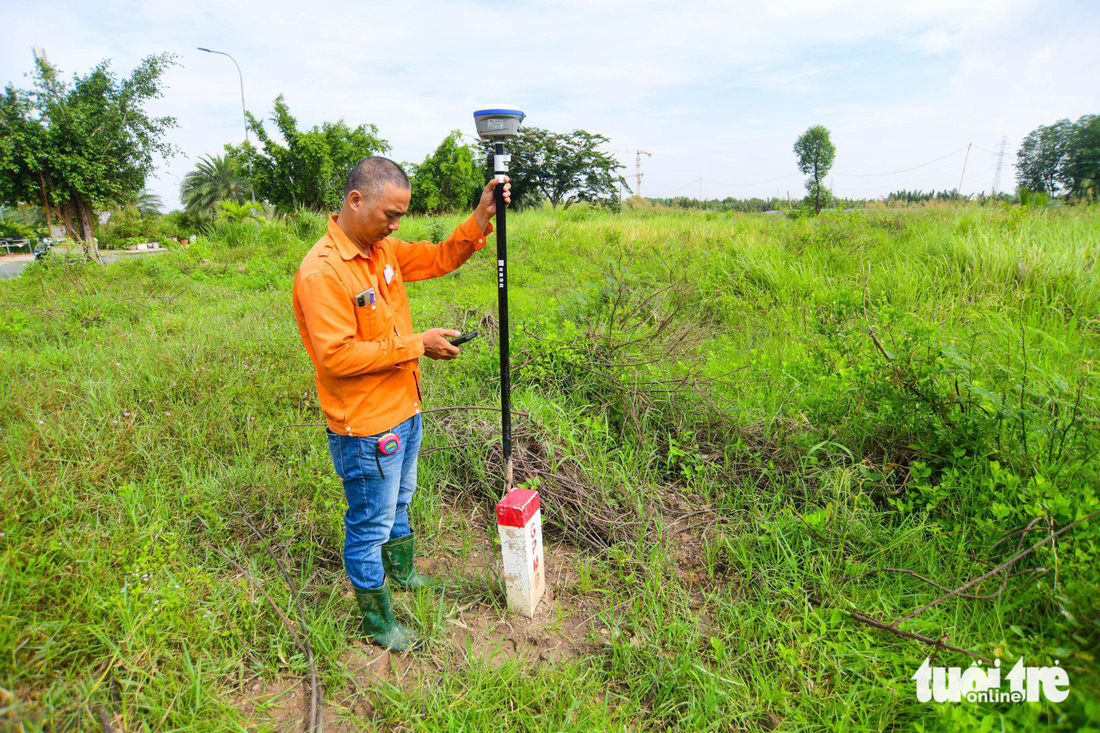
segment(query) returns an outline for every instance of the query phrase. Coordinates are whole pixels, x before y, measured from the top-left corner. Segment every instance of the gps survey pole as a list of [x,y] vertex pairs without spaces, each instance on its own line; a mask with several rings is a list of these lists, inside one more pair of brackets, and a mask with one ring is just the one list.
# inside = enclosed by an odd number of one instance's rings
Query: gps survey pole
[[503,494],[507,494],[513,487],[513,472],[511,426],[510,368],[507,278],[507,244],[506,211],[503,180],[507,175],[510,156],[505,151],[505,140],[516,135],[525,116],[522,111],[508,108],[492,108],[473,112],[478,133],[482,139],[490,141],[493,146],[493,163],[494,175],[499,183],[495,189],[496,213],[497,270],[500,365],[502,445],[503,461]]
[[495,505],[503,564],[502,578],[505,586],[507,605],[510,610],[532,618],[545,589],[540,497],[536,490],[513,487],[507,272],[507,237],[504,180],[507,175],[509,158],[505,149],[505,140],[518,134],[519,127],[525,116],[522,111],[507,108],[477,110],[474,115],[479,135],[493,144],[493,170],[498,183],[495,189],[497,256],[497,279],[499,314],[503,473],[503,498]]
[[498,140],[493,142],[494,175],[498,182],[495,189],[496,213],[497,269],[500,373],[503,470],[503,493],[510,491],[513,485],[513,469],[511,427],[510,362],[510,340],[507,277],[507,248],[506,203],[504,199],[504,179],[507,173],[509,156],[505,152],[504,141]]

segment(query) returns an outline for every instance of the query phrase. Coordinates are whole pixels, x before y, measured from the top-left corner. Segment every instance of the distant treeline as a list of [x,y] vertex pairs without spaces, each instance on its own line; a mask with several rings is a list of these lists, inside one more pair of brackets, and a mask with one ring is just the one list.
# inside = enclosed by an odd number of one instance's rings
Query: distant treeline
[[[714,211],[759,212],[782,210],[792,208],[792,204],[785,198],[763,198],[737,199],[730,197],[723,199],[702,200],[683,196],[670,198],[652,198],[646,197],[645,200],[656,206],[662,206],[686,209],[702,209]],[[636,200],[632,198],[629,203]],[[797,206],[797,201],[793,204]]]
[[939,191],[901,190],[889,194],[884,201],[888,204],[902,203],[907,204],[934,201],[948,201],[952,202],[965,200],[981,203],[992,201],[1015,201],[1017,197],[1008,193],[985,194],[981,193],[965,196],[956,189]]
[[[755,212],[784,211],[798,208],[804,203],[802,199],[790,199],[777,197],[740,199],[729,197],[722,199],[711,199],[703,200],[681,196],[670,198],[645,198],[651,205],[685,209],[698,209],[723,212],[741,212],[748,213]],[[866,203],[862,200],[832,198],[829,202],[830,208],[848,208]],[[630,206],[637,199],[632,199],[625,203]]]
[[[682,209],[695,209],[722,212],[754,212],[785,211],[799,208],[806,203],[801,199],[789,199],[779,197],[738,199],[734,198],[700,200],[681,196],[670,198],[644,198],[648,205]],[[874,203],[892,205],[915,204],[927,202],[956,202],[967,201],[981,203],[997,201],[1010,202],[1018,200],[1018,196],[1009,193],[964,195],[953,189],[940,191],[900,190],[891,193],[883,199],[853,199],[833,198],[829,200],[828,208],[837,209],[859,208]],[[623,202],[627,206],[639,206],[637,198]]]

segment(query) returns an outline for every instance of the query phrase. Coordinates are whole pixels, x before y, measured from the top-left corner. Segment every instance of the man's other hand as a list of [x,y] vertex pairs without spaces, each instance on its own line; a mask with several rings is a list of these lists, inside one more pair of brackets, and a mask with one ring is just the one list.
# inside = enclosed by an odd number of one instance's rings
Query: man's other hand
[[450,360],[460,355],[460,349],[450,344],[447,339],[459,336],[461,332],[451,329],[436,328],[425,331],[421,334],[425,356],[438,360]]
[[[495,195],[495,189],[499,182],[496,178],[492,178],[485,187],[482,193],[479,203],[474,212],[476,218],[479,225],[483,231],[493,216],[495,216],[497,209]],[[504,198],[506,205],[510,205],[510,197],[511,187],[509,182],[509,178],[505,175],[504,182]]]

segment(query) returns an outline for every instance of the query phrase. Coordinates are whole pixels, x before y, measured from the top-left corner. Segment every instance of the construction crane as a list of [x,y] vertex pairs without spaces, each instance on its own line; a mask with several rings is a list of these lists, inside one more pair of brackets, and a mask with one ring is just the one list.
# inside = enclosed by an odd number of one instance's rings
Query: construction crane
[[611,149],[610,152],[625,153],[631,153],[636,155],[636,172],[634,175],[636,182],[635,195],[640,195],[641,180],[644,174],[641,171],[641,158],[643,154],[651,158],[652,153],[638,149]]

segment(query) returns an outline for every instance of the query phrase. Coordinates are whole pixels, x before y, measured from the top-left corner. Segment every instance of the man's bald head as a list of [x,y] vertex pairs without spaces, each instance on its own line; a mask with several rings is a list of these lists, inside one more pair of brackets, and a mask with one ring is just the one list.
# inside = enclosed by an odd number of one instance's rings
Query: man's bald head
[[344,193],[345,200],[352,191],[359,191],[368,202],[374,201],[381,197],[385,192],[387,184],[406,191],[411,188],[410,180],[401,167],[391,160],[380,156],[370,156],[363,159],[351,169],[345,184]]
[[345,186],[343,206],[337,220],[338,225],[360,248],[367,248],[396,232],[401,218],[407,213],[411,198],[411,185],[408,177],[396,163],[384,157],[373,156],[362,159],[349,173]]

